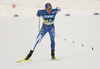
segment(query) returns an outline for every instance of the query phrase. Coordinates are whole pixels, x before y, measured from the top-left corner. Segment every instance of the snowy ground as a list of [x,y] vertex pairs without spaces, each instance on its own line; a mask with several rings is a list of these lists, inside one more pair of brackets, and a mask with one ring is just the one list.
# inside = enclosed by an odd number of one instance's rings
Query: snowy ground
[[[0,58],[0,69],[41,69],[49,69],[53,68],[54,69],[100,69],[100,28],[100,15],[93,15],[95,12],[95,10],[86,9],[86,10],[64,9],[63,8],[61,12],[60,11],[56,17],[55,23],[56,31],[56,36],[55,40],[56,44],[56,57],[60,59],[60,61],[54,61],[48,60],[51,58],[50,53],[50,39],[48,33],[45,36],[39,45],[37,46],[35,51],[32,57],[32,61],[28,62],[17,63],[15,62],[19,60],[25,58],[32,46],[35,41],[36,37],[38,33],[38,28],[39,18],[35,16],[36,12],[38,8],[36,8],[33,15],[28,14],[24,15],[20,13],[19,12],[19,17],[13,17],[14,13],[10,13],[10,12],[14,12],[10,9],[9,14],[7,14],[4,12],[0,17]],[[65,16],[65,14],[69,14],[72,16]],[[41,26],[42,24],[42,17],[41,19]],[[32,13],[32,9],[28,11],[31,11]],[[25,10],[24,8],[23,10]]]

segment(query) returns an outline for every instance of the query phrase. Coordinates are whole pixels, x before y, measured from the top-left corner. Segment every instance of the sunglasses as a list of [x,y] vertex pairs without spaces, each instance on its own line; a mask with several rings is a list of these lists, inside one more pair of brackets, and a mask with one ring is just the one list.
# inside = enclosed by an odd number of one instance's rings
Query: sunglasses
[[50,9],[46,9],[48,10],[52,10],[52,8],[48,8]]

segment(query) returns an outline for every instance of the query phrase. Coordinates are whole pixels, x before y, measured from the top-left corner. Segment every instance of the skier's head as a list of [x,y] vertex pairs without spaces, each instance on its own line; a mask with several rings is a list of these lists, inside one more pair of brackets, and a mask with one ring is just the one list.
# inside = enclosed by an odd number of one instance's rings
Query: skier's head
[[51,7],[53,6],[49,3],[46,3],[45,5],[45,9],[47,9],[49,7],[53,8]]
[[46,11],[49,13],[53,12],[52,11],[52,5],[50,3],[46,3],[45,6]]

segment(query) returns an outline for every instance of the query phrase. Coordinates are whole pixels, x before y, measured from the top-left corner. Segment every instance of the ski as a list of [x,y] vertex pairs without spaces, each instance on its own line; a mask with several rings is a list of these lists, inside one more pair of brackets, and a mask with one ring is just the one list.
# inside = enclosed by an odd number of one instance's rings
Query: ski
[[59,59],[51,59],[49,60],[54,60],[59,61]]
[[27,60],[24,59],[16,62],[18,63],[26,61],[32,61],[32,59],[29,59]]

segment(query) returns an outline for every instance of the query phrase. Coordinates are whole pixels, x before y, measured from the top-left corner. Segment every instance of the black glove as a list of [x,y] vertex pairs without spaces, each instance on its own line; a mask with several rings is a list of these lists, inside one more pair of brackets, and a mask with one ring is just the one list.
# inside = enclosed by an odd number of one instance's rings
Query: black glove
[[39,14],[35,14],[39,17],[42,15]]

